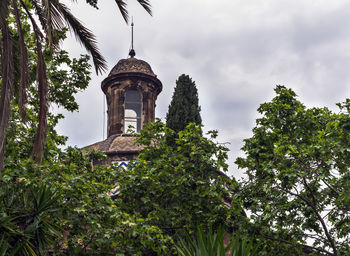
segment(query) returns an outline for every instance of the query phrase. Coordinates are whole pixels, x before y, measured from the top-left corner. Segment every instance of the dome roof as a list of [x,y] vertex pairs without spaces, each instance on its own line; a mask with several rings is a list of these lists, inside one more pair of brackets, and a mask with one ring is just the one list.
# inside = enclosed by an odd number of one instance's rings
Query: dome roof
[[155,76],[150,65],[146,62],[142,60],[132,57],[128,58],[119,60],[118,62],[113,68],[109,74],[109,76],[114,75],[121,73],[136,72],[147,74],[153,76]]

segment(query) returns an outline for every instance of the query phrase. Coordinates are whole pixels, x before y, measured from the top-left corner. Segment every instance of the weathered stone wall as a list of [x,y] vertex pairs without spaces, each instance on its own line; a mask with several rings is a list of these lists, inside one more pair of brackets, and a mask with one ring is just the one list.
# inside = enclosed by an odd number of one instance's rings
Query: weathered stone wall
[[122,74],[118,74],[109,77],[102,82],[102,88],[107,98],[108,114],[108,118],[107,131],[108,137],[115,134],[122,134],[126,132],[124,126],[125,93],[128,90],[137,90],[141,92],[142,97],[141,102],[142,102],[141,129],[149,122],[154,122],[155,118],[155,102],[158,95],[162,88],[160,81],[154,77],[150,77],[149,75],[133,73],[124,73]]

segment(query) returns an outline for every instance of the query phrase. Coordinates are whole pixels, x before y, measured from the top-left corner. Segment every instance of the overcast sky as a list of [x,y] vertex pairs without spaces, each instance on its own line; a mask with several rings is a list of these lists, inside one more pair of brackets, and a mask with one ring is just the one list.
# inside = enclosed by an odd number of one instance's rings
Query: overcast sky
[[[243,139],[250,137],[258,115],[256,110],[261,103],[271,100],[274,95],[273,87],[278,84],[282,84],[293,89],[307,106],[326,106],[336,110],[335,103],[344,101],[350,94],[350,1],[342,0],[248,0],[152,0],[153,17],[149,16],[134,0],[129,0],[128,6],[130,14],[134,17],[135,31],[134,47],[136,51],[136,57],[147,61],[163,84],[163,90],[157,99],[156,116],[164,120],[173,92],[176,79],[183,73],[190,75],[197,85],[202,117],[205,130],[219,130],[219,142],[227,142],[230,149],[230,173],[238,177],[241,173],[233,163],[235,158],[244,154],[239,150],[243,145]],[[96,35],[100,50],[108,62],[109,70],[122,58],[126,58],[130,47],[130,27],[125,24],[113,0],[100,0],[98,11],[81,1],[78,5],[66,0],[74,13]],[[70,137],[67,144],[81,147],[103,140],[103,128],[104,96],[100,88],[101,81],[108,75],[109,71],[101,76],[94,75],[89,88],[78,95],[79,112],[73,114],[65,113],[66,118],[59,124],[59,132]],[[66,41],[63,46],[73,57],[85,52],[73,38]]]

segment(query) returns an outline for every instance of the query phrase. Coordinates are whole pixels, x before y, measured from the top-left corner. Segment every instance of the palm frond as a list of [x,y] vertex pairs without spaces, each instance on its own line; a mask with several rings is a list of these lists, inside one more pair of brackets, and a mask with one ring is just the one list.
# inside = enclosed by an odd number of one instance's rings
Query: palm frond
[[[26,5],[23,1],[24,0],[19,0],[27,15],[30,20],[34,30],[36,36],[42,38],[40,39],[44,38],[44,36],[37,25],[29,10]],[[39,7],[35,1],[32,1],[32,3],[34,7],[35,10],[37,8],[34,6],[37,6],[38,10],[35,12],[42,12],[41,8]],[[43,16],[43,15],[38,16],[42,26],[44,27],[46,25],[44,25],[46,21],[47,20],[41,19]]]
[[[31,2],[33,7],[34,7],[35,12],[40,22],[42,28],[45,32],[45,29],[46,19],[41,6],[38,2],[34,0],[34,1]],[[22,6],[25,10],[28,16],[29,16],[29,11],[27,7],[23,1],[24,0],[20,0]],[[41,37],[43,38],[43,36],[41,33]]]
[[[32,0],[32,4],[34,8],[36,16],[37,16],[40,22],[42,30],[45,32],[46,38],[50,46],[56,49],[59,49],[58,40],[56,40],[54,31],[57,30],[62,30],[65,26],[65,22],[60,12],[56,9],[51,0],[41,0],[41,4],[36,0]],[[23,6],[25,4],[20,0]]]
[[62,30],[65,26],[65,22],[62,16],[62,13],[58,10],[52,0],[42,0],[42,4],[41,5],[42,9],[42,13],[45,15],[44,20],[46,21],[44,29],[50,46],[52,46],[56,48],[58,48],[58,40],[55,40],[54,35],[54,31],[57,30]]
[[234,256],[256,256],[260,248],[260,244],[253,243],[253,239],[249,239],[245,236],[241,236],[237,234],[233,234],[231,242],[225,245],[225,232],[223,228],[219,227],[215,233],[210,229],[206,232],[202,229],[198,228],[195,236],[191,237],[190,235],[186,234],[184,239],[180,238],[179,242],[176,245],[177,252],[181,256],[223,256],[227,255]]
[[152,16],[152,14],[151,5],[149,0],[137,0],[139,3],[147,12],[148,13]]
[[115,0],[116,3],[122,16],[126,23],[128,23],[129,17],[128,12],[126,6],[127,8],[127,5],[125,1],[123,0]]
[[48,39],[49,44],[50,46],[52,45],[53,31],[52,17],[51,12],[52,12],[51,9],[50,1],[48,0],[42,0],[42,6],[43,12],[45,16],[46,21],[45,28],[46,35]]
[[6,240],[4,235],[2,235],[2,237],[0,241],[0,256],[6,256],[7,250],[8,252],[9,245],[7,239]]
[[101,73],[107,69],[106,61],[105,60],[99,51],[97,46],[97,42],[95,37],[92,32],[88,29],[76,18],[74,16],[70,11],[68,7],[56,0],[51,0],[51,2],[59,11],[69,27],[74,33],[76,38],[86,49],[90,53],[92,57],[95,68],[97,74]]
[[29,223],[24,230],[24,234],[25,234],[31,238],[31,242],[34,246],[39,255],[48,255],[47,250],[49,248],[54,244],[56,239],[61,237],[62,232],[56,222],[52,217],[54,213],[59,211],[63,208],[57,207],[57,200],[59,199],[59,195],[57,191],[53,191],[46,185],[43,184],[38,187],[32,187],[24,196],[29,203],[32,208],[28,207],[29,211],[27,217],[27,223]]
[[26,91],[28,84],[28,56],[26,44],[25,44],[23,32],[18,9],[17,0],[13,0],[13,7],[16,24],[19,36],[21,57],[20,58],[20,78],[19,99],[19,113],[23,121],[23,118],[24,120],[26,114],[26,110],[25,106],[27,101],[27,95]]

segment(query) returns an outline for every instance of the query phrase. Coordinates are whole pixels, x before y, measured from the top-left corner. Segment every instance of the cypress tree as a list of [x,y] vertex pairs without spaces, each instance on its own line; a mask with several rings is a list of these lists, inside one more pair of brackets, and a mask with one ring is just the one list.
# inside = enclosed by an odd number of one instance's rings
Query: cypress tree
[[192,122],[201,125],[202,120],[200,114],[200,109],[197,89],[195,83],[188,75],[182,74],[176,82],[176,86],[174,92],[171,103],[170,103],[166,117],[166,124],[168,128],[170,128],[176,132],[183,130],[188,124]]

